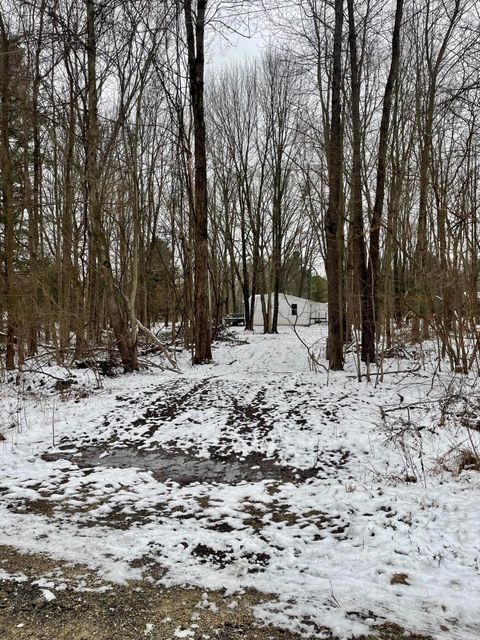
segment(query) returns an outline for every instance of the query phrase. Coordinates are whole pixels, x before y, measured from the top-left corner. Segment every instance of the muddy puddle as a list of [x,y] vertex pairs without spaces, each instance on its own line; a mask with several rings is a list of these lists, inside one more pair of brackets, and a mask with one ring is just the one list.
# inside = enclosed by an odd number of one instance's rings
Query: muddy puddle
[[298,469],[280,464],[272,459],[264,458],[257,454],[252,454],[242,459],[230,457],[224,459],[212,457],[207,459],[196,457],[187,453],[161,449],[150,451],[127,448],[107,450],[103,447],[87,447],[74,452],[58,452],[45,454],[41,457],[46,461],[66,459],[84,469],[94,469],[98,467],[117,468],[135,468],[150,471],[156,479],[162,482],[170,480],[182,485],[196,483],[212,483],[237,484],[243,481],[250,482],[257,482],[265,480],[280,480],[284,482],[300,482],[317,475],[318,469]]

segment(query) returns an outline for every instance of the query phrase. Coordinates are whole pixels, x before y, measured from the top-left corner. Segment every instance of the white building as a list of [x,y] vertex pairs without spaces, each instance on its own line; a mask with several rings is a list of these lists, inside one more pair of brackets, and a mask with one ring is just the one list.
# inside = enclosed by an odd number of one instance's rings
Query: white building
[[[278,326],[309,326],[309,325],[327,321],[328,313],[328,307],[327,303],[322,303],[299,297],[288,294],[279,293],[279,302]],[[261,302],[261,295],[256,295],[253,322],[253,326],[263,326],[263,318]],[[264,294],[265,305],[268,309],[268,294]],[[273,314],[273,294],[270,294],[272,309]]]

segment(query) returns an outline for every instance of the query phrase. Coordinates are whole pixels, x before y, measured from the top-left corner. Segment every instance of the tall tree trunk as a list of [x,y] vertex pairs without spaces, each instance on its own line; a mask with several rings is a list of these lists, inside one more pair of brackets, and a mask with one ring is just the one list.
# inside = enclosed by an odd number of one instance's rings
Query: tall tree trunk
[[184,0],[184,10],[187,38],[189,77],[189,85],[194,127],[194,345],[193,364],[202,364],[211,361],[211,336],[209,312],[208,272],[208,231],[207,186],[206,137],[204,106],[204,31],[207,0],[197,0],[195,25],[193,16],[191,0]]
[[271,333],[278,333],[279,299],[281,280],[281,263],[282,259],[281,252],[282,239],[281,224],[281,215],[280,188],[279,182],[281,182],[280,167],[275,173],[275,178],[274,193],[272,207],[272,225],[273,235],[272,258],[272,289],[273,297],[272,318],[270,330]]
[[352,144],[352,204],[353,246],[354,262],[360,300],[361,334],[361,359],[368,364],[374,361],[375,355],[375,345],[374,326],[369,317],[368,306],[367,267],[364,233],[362,197],[362,168],[360,106],[360,87],[361,75],[357,55],[357,40],[353,0],[347,0],[348,12],[350,60],[351,72],[351,102],[353,139]]
[[327,353],[330,369],[335,370],[342,370],[344,361],[343,350],[343,317],[341,259],[342,253],[339,240],[339,227],[342,223],[342,200],[341,196],[342,180],[342,136],[341,125],[342,43],[343,15],[343,0],[335,0],[335,26],[334,31],[332,85],[331,112],[330,133],[328,143],[328,167],[329,187],[328,206],[325,218],[326,246],[326,267],[328,283],[328,338]]
[[13,370],[15,366],[15,325],[14,302],[14,229],[15,219],[13,170],[9,136],[11,128],[10,118],[11,110],[11,80],[13,44],[8,36],[1,11],[0,12],[0,122],[0,187],[2,192],[4,225],[4,271],[6,326],[6,356],[5,365],[7,370]]
[[390,68],[384,92],[377,164],[376,191],[371,223],[368,271],[368,289],[367,308],[368,340],[372,343],[370,347],[374,353],[379,326],[379,293],[381,289],[380,276],[380,231],[382,223],[385,188],[389,130],[395,82],[398,75],[400,56],[400,35],[404,0],[397,0],[394,25],[392,37],[392,47]]

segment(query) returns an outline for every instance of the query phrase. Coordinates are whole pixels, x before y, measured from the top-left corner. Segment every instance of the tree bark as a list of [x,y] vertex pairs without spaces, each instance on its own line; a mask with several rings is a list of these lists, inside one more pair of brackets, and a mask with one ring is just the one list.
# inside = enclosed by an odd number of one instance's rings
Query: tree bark
[[197,0],[196,18],[194,23],[191,0],[184,0],[184,12],[187,38],[190,96],[192,107],[194,135],[194,322],[194,343],[193,364],[201,364],[211,362],[211,336],[209,312],[208,265],[208,234],[206,134],[204,106],[204,34],[207,0]]
[[11,108],[11,96],[10,91],[12,63],[12,42],[7,33],[7,29],[0,11],[0,123],[0,186],[2,191],[4,218],[4,272],[6,323],[6,354],[5,365],[7,370],[13,370],[15,366],[15,326],[14,303],[14,232],[15,216],[13,170],[9,136],[11,128],[10,118]]
[[339,228],[342,223],[341,213],[342,207],[341,187],[342,183],[342,134],[341,125],[342,109],[341,105],[343,0],[335,0],[335,19],[333,51],[332,90],[330,128],[330,134],[328,144],[328,167],[329,187],[328,206],[325,218],[326,246],[326,268],[328,283],[328,333],[327,354],[330,370],[342,370],[344,361],[343,348],[343,320],[341,259],[342,253],[339,240]]
[[358,62],[357,51],[357,39],[354,12],[354,0],[347,0],[348,12],[351,79],[352,142],[352,206],[353,246],[354,262],[360,300],[361,334],[361,359],[368,364],[374,361],[375,355],[375,345],[374,326],[369,317],[368,311],[369,307],[367,277],[367,266],[364,233],[362,197],[362,154],[361,150],[362,142],[360,115],[360,88],[361,74]]

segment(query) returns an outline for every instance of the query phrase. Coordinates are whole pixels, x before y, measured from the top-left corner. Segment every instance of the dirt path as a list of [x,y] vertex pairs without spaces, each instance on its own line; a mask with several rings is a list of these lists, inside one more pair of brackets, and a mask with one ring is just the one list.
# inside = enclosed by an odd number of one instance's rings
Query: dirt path
[[276,638],[280,640],[299,640],[300,636],[277,629],[262,628],[253,616],[252,607],[269,596],[251,591],[241,595],[226,596],[219,592],[208,592],[193,588],[167,588],[155,586],[145,581],[132,582],[125,586],[100,583],[95,573],[83,566],[55,562],[41,555],[25,555],[3,545],[0,549],[1,568],[13,575],[24,575],[24,581],[0,580],[0,639],[5,640],[137,640],[146,637],[154,640],[191,637],[194,628],[196,637],[208,637],[230,640],[246,638],[246,640]]
[[[195,637],[204,639],[235,640],[302,640],[300,635],[270,626],[263,626],[254,618],[253,609],[256,605],[269,600],[271,596],[250,590],[242,594],[228,595],[218,591],[206,591],[193,588],[168,588],[156,586],[144,581],[121,586],[100,582],[94,572],[83,566],[56,562],[43,556],[20,554],[12,548],[1,546],[0,551],[1,562],[0,568],[12,575],[23,576],[20,581],[0,579],[0,640],[138,640],[145,638],[160,640]],[[405,633],[397,625],[383,624],[378,627],[376,634],[360,640],[429,640],[425,637]],[[325,640],[339,640],[326,629],[316,628],[313,637]]]

